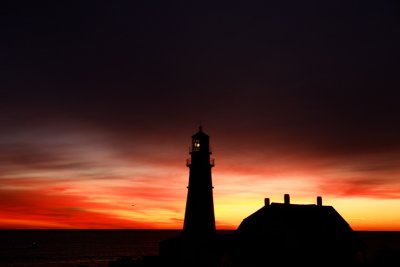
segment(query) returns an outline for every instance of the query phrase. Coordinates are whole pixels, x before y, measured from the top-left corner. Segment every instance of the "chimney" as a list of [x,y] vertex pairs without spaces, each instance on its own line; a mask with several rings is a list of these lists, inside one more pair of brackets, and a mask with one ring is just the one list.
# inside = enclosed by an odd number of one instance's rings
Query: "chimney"
[[317,206],[322,206],[322,197],[321,196],[317,196]]
[[289,194],[284,194],[284,204],[289,205],[290,203],[290,198]]
[[264,201],[265,206],[269,206],[270,204],[270,199],[269,198],[265,198]]

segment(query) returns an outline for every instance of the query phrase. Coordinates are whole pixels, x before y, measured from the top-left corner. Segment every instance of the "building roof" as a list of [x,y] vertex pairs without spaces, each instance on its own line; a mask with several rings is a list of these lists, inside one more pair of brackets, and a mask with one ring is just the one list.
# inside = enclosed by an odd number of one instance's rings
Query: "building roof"
[[199,126],[199,128],[198,132],[193,135],[192,134],[192,138],[203,139],[201,138],[208,137],[206,138],[210,137],[205,133],[204,134],[202,126]]
[[323,206],[322,201],[318,204],[305,205],[291,204],[285,199],[285,203],[273,203],[269,204],[269,201],[261,208],[243,220],[239,227],[235,232],[235,252],[240,259],[242,253],[246,259],[251,258],[264,261],[264,256],[269,254],[268,259],[275,257],[281,259],[281,256],[289,257],[294,255],[298,258],[302,257],[304,264],[319,257],[327,258],[327,255],[334,255],[338,259],[350,258],[363,249],[363,244],[357,235],[343,217],[331,206]]
[[273,203],[263,207],[243,220],[237,231],[239,234],[246,235],[282,235],[287,239],[290,233],[291,242],[304,238],[325,239],[332,239],[339,235],[344,236],[352,235],[353,231],[349,225],[339,213],[331,206],[304,205],[277,203]]

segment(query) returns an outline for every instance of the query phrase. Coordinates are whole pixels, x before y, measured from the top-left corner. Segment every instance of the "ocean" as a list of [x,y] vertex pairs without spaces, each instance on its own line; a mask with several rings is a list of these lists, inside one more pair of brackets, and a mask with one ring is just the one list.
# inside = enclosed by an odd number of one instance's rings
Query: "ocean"
[[[159,255],[158,246],[160,241],[177,235],[182,231],[178,230],[0,230],[0,267],[76,267],[80,266],[97,267],[106,267],[110,261],[123,257],[139,258],[145,256]],[[367,245],[366,256],[371,263],[388,260],[397,260],[400,256],[400,232],[364,232],[357,232]],[[226,234],[230,231],[224,231]]]
[[143,256],[147,256],[158,255],[158,245],[160,241],[179,234],[180,230],[0,230],[0,267],[75,267],[79,266],[102,267],[106,267],[109,261],[124,257],[139,258]]

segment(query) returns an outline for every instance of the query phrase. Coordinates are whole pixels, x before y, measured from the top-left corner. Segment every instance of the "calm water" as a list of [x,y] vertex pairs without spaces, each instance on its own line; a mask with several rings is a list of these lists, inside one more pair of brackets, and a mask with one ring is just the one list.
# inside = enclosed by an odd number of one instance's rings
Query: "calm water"
[[109,261],[120,257],[127,256],[134,258],[138,258],[145,255],[158,255],[158,243],[162,240],[179,234],[180,231],[174,230],[0,230],[0,267],[75,267],[81,265],[87,265],[91,267],[100,267],[107,266]]
[[[0,267],[76,267],[80,265],[86,265],[92,267],[106,267],[110,260],[114,260],[120,257],[128,256],[134,258],[140,258],[141,256],[158,255],[158,245],[160,241],[170,237],[178,235],[181,232],[177,230],[0,230]],[[383,255],[385,258],[392,257],[397,259],[400,255],[400,232],[359,232],[360,236],[366,243],[368,247],[367,254],[371,261],[381,260]]]

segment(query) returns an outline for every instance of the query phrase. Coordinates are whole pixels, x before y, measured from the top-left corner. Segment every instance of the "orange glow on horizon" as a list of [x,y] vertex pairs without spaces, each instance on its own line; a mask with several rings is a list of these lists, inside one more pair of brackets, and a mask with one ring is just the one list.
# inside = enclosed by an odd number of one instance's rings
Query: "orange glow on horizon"
[[[22,159],[3,166],[3,172],[0,177],[0,228],[7,229],[15,228],[34,229],[40,228],[87,229],[182,229],[187,194],[188,170],[185,166],[186,150],[167,145],[162,149],[158,146],[150,145],[146,150],[144,145],[138,148],[138,154],[118,154],[105,145],[98,144],[91,146],[90,140],[76,140],[75,146],[68,146],[57,152],[58,157],[38,159],[38,162],[27,162]],[[324,158],[312,157],[306,154],[288,155],[284,153],[264,156],[243,152],[231,155],[223,151],[213,153],[217,165],[213,169],[214,201],[217,229],[236,229],[243,219],[262,207],[267,196],[273,202],[283,202],[283,194],[287,193],[291,195],[291,203],[308,204],[315,203],[316,196],[323,196],[323,205],[331,205],[345,218],[354,230],[383,230],[400,231],[400,184],[397,178],[400,173],[396,168],[380,169],[377,157],[368,155],[355,161],[350,159]]]

